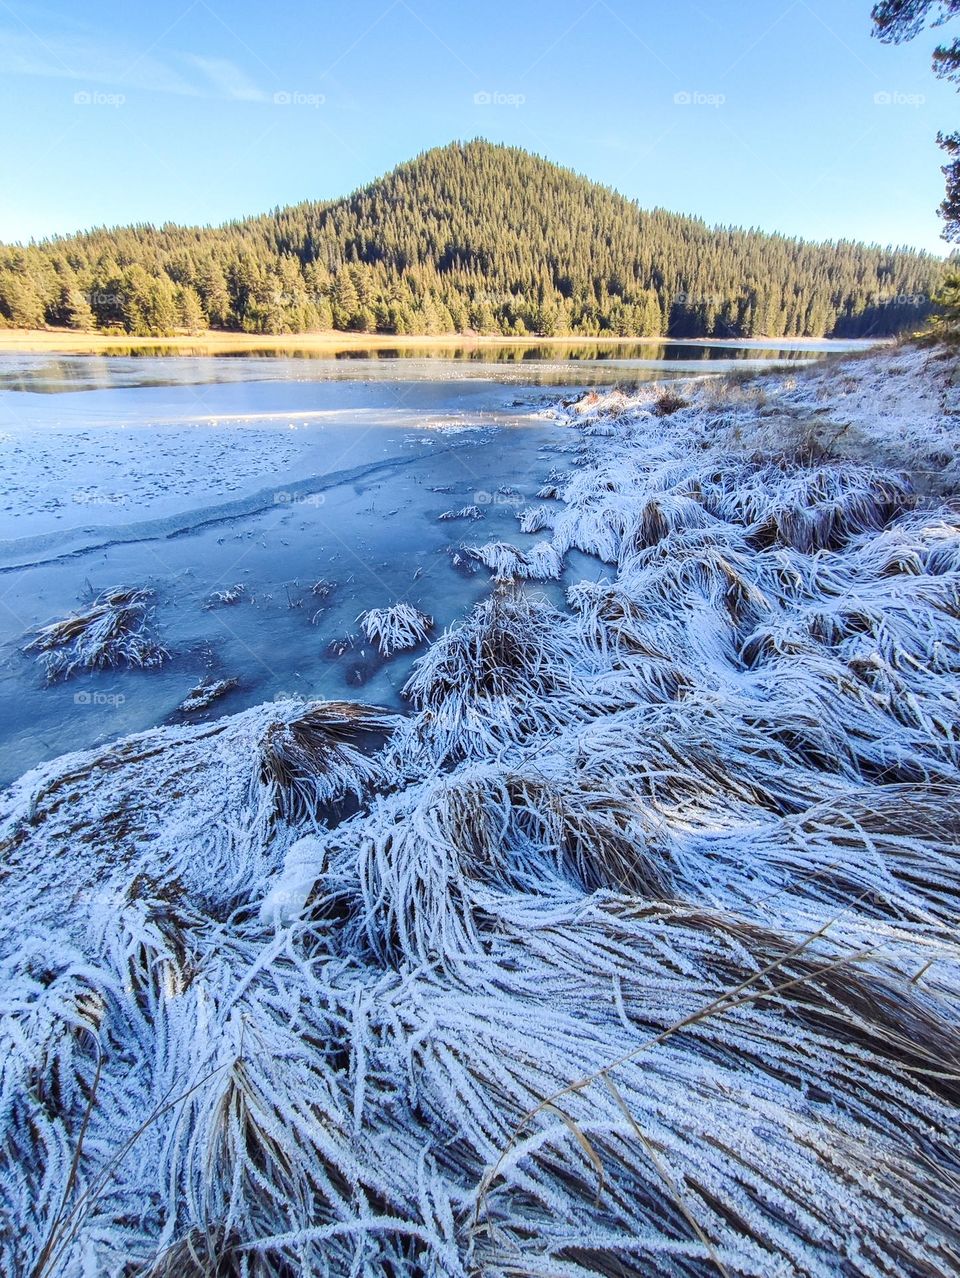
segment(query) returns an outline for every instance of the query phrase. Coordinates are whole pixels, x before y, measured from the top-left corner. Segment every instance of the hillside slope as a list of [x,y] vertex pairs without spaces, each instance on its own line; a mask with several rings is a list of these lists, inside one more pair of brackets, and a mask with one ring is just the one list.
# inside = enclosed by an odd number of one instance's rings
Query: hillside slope
[[752,230],[708,227],[704,222],[657,209],[646,212],[614,191],[521,150],[475,141],[429,151],[347,198],[327,203],[304,203],[217,228],[151,227],[104,229],[0,251],[0,314],[13,326],[107,327],[140,334],[210,326],[276,333],[328,328],[405,334],[447,332],[704,336],[886,336],[924,319],[944,266],[930,254],[849,243],[815,244]]

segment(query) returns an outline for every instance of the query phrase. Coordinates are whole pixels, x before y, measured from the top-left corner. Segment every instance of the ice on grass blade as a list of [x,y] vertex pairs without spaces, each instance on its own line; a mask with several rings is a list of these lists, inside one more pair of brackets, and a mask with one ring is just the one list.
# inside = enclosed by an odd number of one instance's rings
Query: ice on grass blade
[[544,506],[529,507],[518,514],[520,531],[524,533],[537,533],[552,526],[553,518],[553,512]]
[[24,648],[24,652],[36,654],[50,681],[68,678],[79,671],[123,667],[146,668],[158,666],[170,655],[157,639],[152,601],[154,592],[143,589],[116,587],[102,592],[81,608],[64,619],[38,628]]
[[398,739],[401,750],[414,758],[424,753],[438,763],[445,759],[479,757],[511,741],[519,742],[526,733],[560,722],[565,715],[562,695],[573,688],[578,647],[575,637],[568,633],[564,617],[544,601],[528,596],[520,586],[505,584],[477,606],[466,621],[443,633],[419,660],[403,691],[418,713],[404,728]]
[[267,727],[261,741],[259,756],[259,781],[265,788],[276,811],[286,819],[292,821],[316,815],[322,807],[352,794],[359,799],[382,775],[379,763],[371,757],[371,743],[381,741],[396,723],[396,716],[376,708],[353,702],[326,701],[314,703],[294,717],[278,719]]
[[475,521],[485,518],[484,512],[479,506],[471,504],[457,509],[451,509],[443,512],[437,516],[438,520],[443,521],[470,520]]
[[360,614],[356,620],[369,641],[377,643],[381,655],[388,656],[395,652],[410,649],[425,641],[434,625],[433,618],[405,602],[382,609],[371,609]]
[[[684,1274],[705,1274],[718,1259],[733,1272],[826,1274],[818,1248],[846,1251],[850,1218],[856,1219],[859,1240],[892,1269],[946,1275],[952,1262],[949,1232],[926,1233],[924,1195],[931,1194],[938,1223],[952,1219],[949,1194],[935,1167],[913,1165],[903,1127],[914,1094],[934,1123],[936,1145],[944,1151],[956,1072],[928,1090],[910,1079],[931,1070],[940,1051],[956,1060],[956,1031],[931,1008],[905,1010],[896,987],[886,987],[861,972],[865,953],[833,947],[828,924],[796,942],[719,914],[692,913],[683,909],[644,912],[661,945],[659,964],[669,951],[679,956],[687,978],[697,971],[708,979],[699,1000],[664,1003],[663,971],[652,985],[640,927],[630,947],[637,973],[617,997],[623,1024],[640,1030],[621,1054],[611,1054],[596,1070],[580,1072],[571,1059],[567,1085],[544,1096],[516,1120],[516,1127],[479,1187],[476,1222],[480,1239],[524,1254],[524,1199],[561,1165],[564,1209],[597,1230],[599,1253],[638,1269],[667,1259]],[[571,975],[599,972],[625,921],[611,919],[605,945],[587,924],[580,933],[580,947],[564,948]],[[739,1053],[785,1016],[795,1018],[799,1030],[772,1038],[750,1071],[752,1092],[727,1093]],[[881,1225],[895,1199],[905,1207],[905,1229],[886,1233]],[[765,1116],[758,1129],[737,1124],[758,1102]],[[825,1157],[824,1138],[844,1148],[845,1167]],[[888,1179],[868,1174],[881,1149]],[[583,1256],[587,1273],[605,1272],[589,1252]],[[731,1194],[728,1178],[735,1165],[743,1190]],[[923,1262],[915,1268],[909,1260],[913,1244],[922,1248]],[[873,1089],[881,1077],[886,1089],[881,1100]],[[586,1032],[574,1041],[589,1054]],[[814,1094],[801,1079],[818,1077]],[[778,1223],[776,1202],[791,1224]],[[801,1223],[818,1221],[812,1237]],[[790,1095],[804,1098],[791,1113]],[[722,1208],[714,1192],[725,1183]],[[856,1264],[857,1272],[873,1273],[873,1266]],[[874,1098],[864,1107],[863,1085]],[[871,1131],[870,1109],[881,1126]]]
[[466,547],[467,552],[490,569],[497,583],[526,579],[558,579],[562,572],[562,556],[550,541],[541,541],[524,551],[505,542],[491,542],[479,547]]
[[208,708],[215,702],[239,685],[239,678],[234,677],[217,680],[204,678],[194,687],[178,708],[181,713],[194,713]]
[[910,484],[899,474],[846,463],[808,467],[787,463],[756,466],[752,472],[727,474],[726,482],[704,484],[702,499],[706,508],[721,518],[745,524],[750,541],[756,546],[785,545],[806,553],[842,547],[853,536],[881,531],[892,519],[909,508]]
[[300,838],[287,848],[282,869],[271,884],[260,908],[260,921],[266,925],[274,924],[278,926],[292,922],[302,913],[312,889],[323,869],[325,854],[323,845],[316,836],[307,835]]
[[210,608],[218,606],[232,606],[241,602],[246,594],[246,586],[242,583],[237,583],[231,587],[227,587],[222,590],[214,591],[208,599],[206,606]]

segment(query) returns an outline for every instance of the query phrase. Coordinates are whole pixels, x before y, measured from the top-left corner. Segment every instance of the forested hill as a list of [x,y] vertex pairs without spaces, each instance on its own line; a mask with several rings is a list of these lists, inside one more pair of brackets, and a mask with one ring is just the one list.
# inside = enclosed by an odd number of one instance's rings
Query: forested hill
[[146,334],[217,327],[275,334],[330,328],[403,334],[447,332],[704,336],[887,335],[924,320],[944,267],[934,255],[845,242],[817,244],[751,230],[720,228],[662,210],[645,211],[615,192],[521,150],[476,141],[429,151],[347,198],[327,203],[305,203],[216,228],[138,226],[100,230],[0,250],[0,322],[20,327],[65,326]]

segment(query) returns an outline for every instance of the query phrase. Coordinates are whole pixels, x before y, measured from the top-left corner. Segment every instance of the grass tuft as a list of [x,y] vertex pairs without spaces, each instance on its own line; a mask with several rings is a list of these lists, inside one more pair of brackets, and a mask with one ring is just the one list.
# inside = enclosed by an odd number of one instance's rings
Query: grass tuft
[[99,593],[81,608],[63,619],[38,628],[24,648],[24,652],[36,654],[50,682],[65,679],[81,671],[123,667],[150,668],[160,666],[169,654],[156,639],[151,590],[117,587]]

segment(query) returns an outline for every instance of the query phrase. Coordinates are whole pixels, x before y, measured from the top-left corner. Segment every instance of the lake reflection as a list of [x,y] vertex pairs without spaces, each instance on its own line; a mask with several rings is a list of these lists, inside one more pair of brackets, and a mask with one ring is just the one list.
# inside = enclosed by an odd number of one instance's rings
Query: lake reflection
[[414,341],[389,346],[312,348],[298,345],[293,337],[289,346],[231,350],[198,341],[197,346],[169,348],[133,344],[101,354],[0,353],[0,390],[42,393],[262,381],[408,381],[478,379],[543,386],[629,385],[655,378],[699,371],[721,372],[734,367],[757,368],[794,361],[806,361],[862,348],[869,342],[782,342],[776,346],[743,341],[735,343],[574,341],[554,344],[534,341],[480,345],[463,341],[425,346]]

